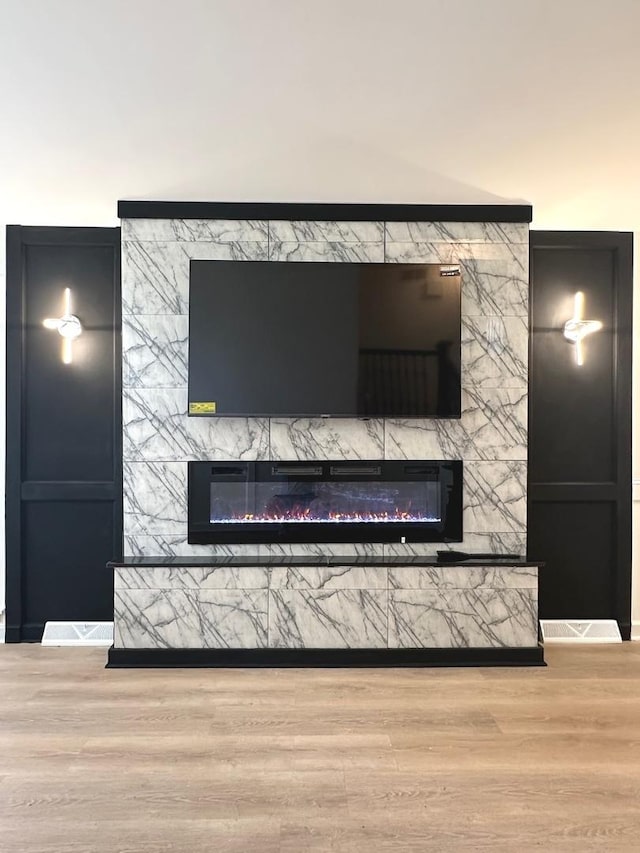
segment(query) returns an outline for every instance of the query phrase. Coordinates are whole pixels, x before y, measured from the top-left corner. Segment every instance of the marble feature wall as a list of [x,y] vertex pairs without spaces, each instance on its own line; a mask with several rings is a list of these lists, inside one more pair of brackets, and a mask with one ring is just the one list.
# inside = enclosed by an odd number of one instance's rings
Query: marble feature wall
[[115,647],[120,648],[420,648],[467,648],[534,647],[537,643],[537,568],[501,566],[363,566],[299,567],[294,566],[205,568],[169,567],[120,568],[115,570]]
[[[464,542],[455,548],[493,552],[526,553],[527,380],[528,326],[528,228],[527,224],[421,222],[417,223],[284,221],[152,220],[122,220],[124,516],[125,554],[135,556],[231,554],[433,554],[441,545],[393,545],[191,546],[187,544],[186,491],[186,462],[191,459],[398,459],[443,458],[464,460],[463,518]],[[458,262],[462,273],[462,416],[460,420],[241,419],[187,418],[187,394],[189,266],[190,259],[405,262]],[[254,611],[246,615],[246,630],[261,638],[262,603],[256,598]],[[300,593],[281,593],[281,611],[294,610]],[[161,598],[149,600],[149,608],[163,608]],[[331,601],[337,609],[348,606],[347,599]],[[399,618],[394,629],[400,639],[404,632]],[[375,613],[375,594],[368,606]],[[221,607],[211,599],[206,607]],[[414,606],[406,595],[405,608]]]

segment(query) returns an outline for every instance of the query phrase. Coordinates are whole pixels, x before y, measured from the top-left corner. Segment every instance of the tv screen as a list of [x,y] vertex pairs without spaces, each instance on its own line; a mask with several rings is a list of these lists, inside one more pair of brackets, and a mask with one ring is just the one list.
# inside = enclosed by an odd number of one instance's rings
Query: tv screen
[[378,264],[356,263],[193,260],[190,268],[189,413],[219,416],[460,417],[460,276],[458,267],[435,264]]

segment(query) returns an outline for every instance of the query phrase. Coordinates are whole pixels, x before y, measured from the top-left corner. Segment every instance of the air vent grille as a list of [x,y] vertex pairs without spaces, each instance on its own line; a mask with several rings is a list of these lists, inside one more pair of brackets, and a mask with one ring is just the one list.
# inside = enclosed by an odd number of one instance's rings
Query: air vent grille
[[382,471],[380,466],[360,466],[347,465],[343,466],[330,466],[330,472],[332,476],[381,476]]
[[548,643],[621,643],[622,639],[616,620],[540,620],[543,642]]
[[41,643],[44,646],[111,646],[113,642],[113,622],[62,622],[50,621],[46,623]]
[[322,466],[288,465],[274,465],[272,468],[272,475],[301,476],[321,476],[323,472]]
[[246,476],[247,472],[247,466],[236,466],[228,465],[226,466],[212,466],[211,473],[214,476]]

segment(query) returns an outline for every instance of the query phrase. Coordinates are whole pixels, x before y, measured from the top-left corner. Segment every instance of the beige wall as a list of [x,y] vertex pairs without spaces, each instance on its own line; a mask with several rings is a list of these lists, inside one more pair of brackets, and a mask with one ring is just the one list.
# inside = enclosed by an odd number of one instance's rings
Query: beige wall
[[[326,0],[322,4],[299,0],[162,0],[20,0],[0,0],[0,79],[3,127],[0,133],[0,223],[83,225],[113,225],[117,198],[485,203],[524,198],[533,202],[536,228],[630,230],[640,233],[640,108],[640,52],[637,48],[640,14],[639,0],[535,0],[447,0]],[[640,620],[640,566],[635,566],[634,619]]]

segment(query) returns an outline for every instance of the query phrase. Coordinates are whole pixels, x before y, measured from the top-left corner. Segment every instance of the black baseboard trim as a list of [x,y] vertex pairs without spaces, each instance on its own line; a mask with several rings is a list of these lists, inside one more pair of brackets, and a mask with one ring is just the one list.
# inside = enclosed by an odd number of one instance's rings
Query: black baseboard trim
[[107,668],[196,668],[200,667],[221,668],[337,668],[346,667],[369,668],[400,667],[448,667],[545,666],[543,646],[519,648],[443,648],[407,649],[123,649],[112,647],[108,650]]
[[449,204],[285,203],[249,202],[213,202],[118,200],[118,218],[123,219],[147,218],[152,219],[225,219],[234,220],[253,219],[276,220],[382,221],[437,222],[487,222],[530,223],[532,219],[532,206],[527,204],[497,204],[493,205]]
[[20,643],[22,639],[21,636],[20,626],[13,626],[5,624],[5,643],[9,644],[12,643]]
[[12,625],[5,625],[5,643],[37,643],[41,642],[44,629],[44,623],[27,623],[20,626]]

